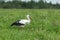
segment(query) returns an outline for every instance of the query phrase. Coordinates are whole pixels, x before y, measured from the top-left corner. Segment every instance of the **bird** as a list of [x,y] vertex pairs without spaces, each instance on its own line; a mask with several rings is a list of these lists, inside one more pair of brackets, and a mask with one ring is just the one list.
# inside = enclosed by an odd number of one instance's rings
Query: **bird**
[[31,18],[30,15],[26,15],[27,19],[24,19],[18,20],[12,23],[11,26],[15,25],[18,26],[24,27],[24,25],[29,24],[31,22]]

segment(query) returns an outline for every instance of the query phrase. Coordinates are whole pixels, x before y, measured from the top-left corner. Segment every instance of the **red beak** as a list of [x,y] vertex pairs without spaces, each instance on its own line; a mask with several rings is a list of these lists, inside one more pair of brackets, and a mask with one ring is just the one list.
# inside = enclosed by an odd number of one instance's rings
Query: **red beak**
[[31,19],[32,19],[30,16],[28,17]]

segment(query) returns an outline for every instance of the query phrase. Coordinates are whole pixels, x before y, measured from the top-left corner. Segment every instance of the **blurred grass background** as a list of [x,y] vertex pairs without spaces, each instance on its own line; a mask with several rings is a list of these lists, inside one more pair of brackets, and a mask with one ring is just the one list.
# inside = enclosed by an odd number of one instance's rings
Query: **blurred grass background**
[[[0,40],[60,40],[60,9],[0,9]],[[31,23],[29,25],[25,25],[25,27],[23,28],[19,28],[16,26],[10,26],[11,24],[17,20],[24,19],[26,19],[26,15],[29,14],[30,15],[32,19],[31,18]]]

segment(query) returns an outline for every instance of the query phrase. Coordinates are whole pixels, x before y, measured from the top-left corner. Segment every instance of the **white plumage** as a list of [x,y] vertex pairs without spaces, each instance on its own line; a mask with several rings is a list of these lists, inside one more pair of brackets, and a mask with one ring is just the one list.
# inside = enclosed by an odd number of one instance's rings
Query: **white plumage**
[[24,24],[29,24],[30,22],[30,17],[31,16],[27,15],[27,19],[23,19],[20,21],[18,22]]
[[31,23],[30,22],[30,15],[27,15],[27,19],[22,19],[17,21],[13,23],[12,24],[11,26],[15,25],[19,26],[27,24]]

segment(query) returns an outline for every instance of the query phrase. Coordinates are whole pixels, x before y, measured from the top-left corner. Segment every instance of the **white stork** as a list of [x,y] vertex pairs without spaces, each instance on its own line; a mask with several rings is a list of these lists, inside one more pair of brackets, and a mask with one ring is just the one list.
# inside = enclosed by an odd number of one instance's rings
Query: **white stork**
[[30,22],[30,18],[32,18],[28,15],[27,14],[27,19],[18,20],[15,22],[11,24],[11,26],[16,25],[17,26],[21,26],[22,27],[23,25],[23,28],[25,24],[29,24]]

